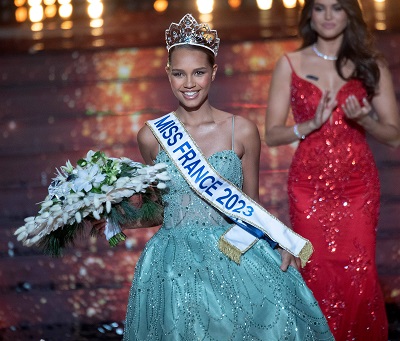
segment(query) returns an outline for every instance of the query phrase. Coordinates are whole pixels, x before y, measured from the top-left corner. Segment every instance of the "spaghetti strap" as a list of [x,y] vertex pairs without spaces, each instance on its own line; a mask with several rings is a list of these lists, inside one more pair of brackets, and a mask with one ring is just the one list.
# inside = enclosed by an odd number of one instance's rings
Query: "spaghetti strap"
[[234,123],[235,115],[232,115],[232,150],[234,150]]
[[293,73],[294,72],[295,72],[293,68],[293,66],[289,57],[287,54],[284,54],[284,58],[285,56],[288,61],[290,66],[290,67]]

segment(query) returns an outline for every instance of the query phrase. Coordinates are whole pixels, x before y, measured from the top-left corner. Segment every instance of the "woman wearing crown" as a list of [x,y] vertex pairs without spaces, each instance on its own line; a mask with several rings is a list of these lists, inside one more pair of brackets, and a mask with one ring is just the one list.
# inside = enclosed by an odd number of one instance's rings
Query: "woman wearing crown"
[[166,162],[171,180],[163,195],[164,216],[161,228],[147,244],[137,264],[130,293],[125,324],[124,340],[296,340],[333,340],[326,322],[311,292],[305,284],[296,268],[310,256],[312,248],[308,241],[293,233],[258,204],[258,171],[260,152],[260,138],[255,124],[244,118],[216,109],[209,103],[208,93],[217,71],[215,60],[220,43],[216,31],[203,24],[199,24],[187,13],[178,24],[173,23],[166,31],[168,58],[166,70],[172,91],[180,103],[174,112],[148,122],[138,133],[138,143],[144,160],[149,164]]

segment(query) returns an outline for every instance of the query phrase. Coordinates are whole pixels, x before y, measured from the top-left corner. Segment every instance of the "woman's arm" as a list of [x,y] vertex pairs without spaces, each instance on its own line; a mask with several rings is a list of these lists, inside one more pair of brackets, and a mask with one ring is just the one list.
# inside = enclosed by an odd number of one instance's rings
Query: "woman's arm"
[[[129,223],[123,224],[121,226],[122,229],[131,229],[142,228],[153,227],[161,225],[163,221],[163,208],[160,202],[158,202],[158,198],[155,193],[151,195],[150,201],[152,201],[151,205],[155,205],[153,208],[155,215],[150,218],[152,219],[139,219]],[[143,198],[142,194],[134,194],[129,200],[131,205],[138,209],[142,208],[143,204],[147,205],[143,202]]]
[[317,110],[313,119],[296,125],[298,134],[295,133],[294,126],[286,126],[290,106],[291,94],[291,83],[292,71],[289,62],[286,57],[281,57],[277,63],[273,73],[269,91],[265,124],[265,141],[268,146],[276,146],[289,144],[294,142],[300,138],[296,135],[302,135],[306,136],[312,132],[320,128],[330,117],[333,109],[337,106],[337,100],[328,92],[324,92],[319,103]]
[[[149,165],[154,164],[154,161],[158,152],[159,145],[156,139],[148,126],[144,125],[139,131],[137,136],[137,140],[139,147],[140,152],[145,163]],[[129,224],[122,225],[122,229],[132,229],[146,227],[151,227],[158,226],[162,224],[163,218],[161,213],[159,216],[154,217],[154,219],[148,220],[139,220]],[[130,203],[135,207],[139,208],[143,205],[142,197],[139,193],[130,197]],[[154,193],[154,201],[157,200],[157,197]]]
[[281,57],[278,61],[273,72],[269,90],[267,105],[267,109],[265,121],[265,141],[268,146],[275,146],[289,144],[297,140],[297,136],[293,133],[293,127],[287,127],[286,122],[288,117],[290,105],[290,99],[291,69],[288,61],[286,57]]
[[235,146],[240,145],[243,150],[243,154],[241,158],[243,173],[243,192],[247,194],[251,198],[257,202],[259,201],[259,168],[260,160],[261,142],[259,132],[257,126],[252,122],[239,116],[235,116]]
[[[240,133],[239,137],[244,149],[244,153],[242,157],[243,179],[243,192],[245,193],[258,203],[259,201],[259,166],[260,160],[261,142],[258,129],[257,129],[256,125],[242,118],[244,122],[236,125],[239,129],[235,131],[235,136]],[[281,255],[282,262],[280,267],[282,271],[286,271],[290,265],[299,271],[300,265],[300,260],[278,246],[278,250]]]
[[138,131],[137,140],[140,152],[145,163],[149,165],[153,165],[158,152],[159,145],[156,139],[150,129],[146,124]]
[[392,79],[388,69],[385,65],[380,65],[380,70],[381,74],[377,92],[370,103],[364,98],[362,107],[354,96],[350,96],[346,99],[346,103],[342,107],[347,117],[353,120],[363,127],[370,135],[380,142],[393,147],[398,147],[400,144],[400,123],[399,112],[396,101]]

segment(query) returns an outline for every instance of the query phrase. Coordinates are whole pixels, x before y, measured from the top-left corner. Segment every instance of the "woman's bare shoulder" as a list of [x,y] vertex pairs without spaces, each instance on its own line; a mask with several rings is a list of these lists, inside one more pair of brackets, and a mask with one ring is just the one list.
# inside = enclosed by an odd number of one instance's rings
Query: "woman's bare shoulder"
[[255,134],[259,135],[258,127],[257,127],[256,123],[251,120],[247,118],[242,116],[236,115],[234,119],[235,119],[235,132],[239,133],[241,136],[246,137],[251,137],[255,135]]
[[145,125],[141,127],[138,132],[137,137],[139,143],[151,143],[152,141],[156,141],[156,140],[150,128],[146,125]]

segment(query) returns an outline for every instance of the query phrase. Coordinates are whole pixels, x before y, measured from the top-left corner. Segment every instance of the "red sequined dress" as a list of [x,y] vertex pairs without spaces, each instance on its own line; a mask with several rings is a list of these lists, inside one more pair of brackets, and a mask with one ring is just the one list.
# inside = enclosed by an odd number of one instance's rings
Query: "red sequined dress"
[[[360,80],[350,80],[342,86],[337,95],[338,104],[330,119],[317,131],[313,132],[300,142],[293,159],[289,173],[288,188],[291,223],[295,231],[311,241],[315,249],[311,259],[302,273],[307,284],[314,294],[327,319],[336,341],[359,340],[387,341],[387,321],[383,296],[379,285],[375,261],[376,233],[379,212],[380,188],[377,169],[373,157],[366,140],[365,133],[361,127],[345,118],[341,105],[351,93],[361,101],[367,94]],[[300,77],[292,69],[291,104],[295,121],[299,123],[312,119],[316,111],[322,92],[316,85]]]

